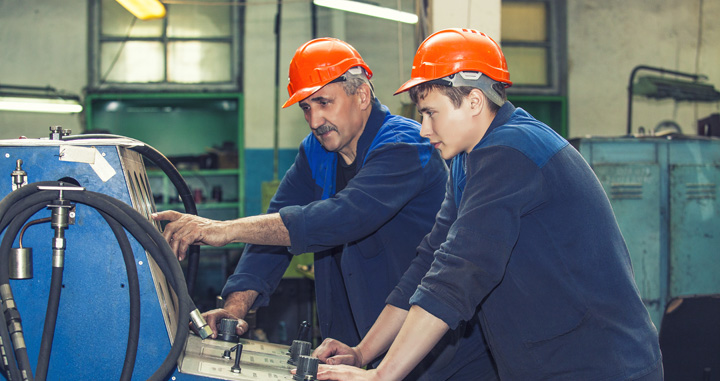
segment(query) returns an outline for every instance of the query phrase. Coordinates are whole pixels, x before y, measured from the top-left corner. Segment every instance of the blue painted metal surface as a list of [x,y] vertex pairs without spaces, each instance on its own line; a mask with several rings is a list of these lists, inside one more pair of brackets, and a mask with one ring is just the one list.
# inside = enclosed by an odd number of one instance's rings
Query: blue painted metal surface
[[666,306],[672,298],[694,295],[720,294],[720,161],[720,139],[674,137],[670,138],[594,138],[580,139],[572,141],[594,170],[609,197],[631,255],[637,285],[655,325],[659,328]]
[[[78,204],[76,208],[76,221],[66,231],[67,244],[64,277],[57,324],[49,370],[49,379],[73,379],[78,380],[119,379],[126,350],[129,320],[129,296],[127,278],[121,252],[113,234],[98,212],[88,206]],[[29,182],[50,181],[72,178],[88,190],[106,194],[133,206],[147,216],[154,208],[153,200],[142,193],[147,181],[141,158],[137,153],[111,144],[95,146],[117,173],[104,183],[87,163],[59,161],[59,146],[13,146],[6,140],[0,144],[0,195],[4,196],[11,192],[11,173],[15,168],[16,160],[21,159]],[[138,242],[130,236],[140,280],[141,304],[141,320],[139,349],[133,379],[147,379],[164,360],[171,346],[166,320],[173,326],[173,302],[169,294],[158,293],[156,286],[166,285],[163,278],[154,280],[146,254]],[[21,316],[31,363],[34,369],[37,361],[50,283],[52,230],[48,222],[27,228],[22,245],[33,249],[34,278],[26,280],[11,280],[11,285]],[[176,373],[171,375],[172,380],[195,380],[204,378]],[[50,216],[50,210],[42,209],[31,220]],[[186,324],[187,318],[181,318],[181,324]]]

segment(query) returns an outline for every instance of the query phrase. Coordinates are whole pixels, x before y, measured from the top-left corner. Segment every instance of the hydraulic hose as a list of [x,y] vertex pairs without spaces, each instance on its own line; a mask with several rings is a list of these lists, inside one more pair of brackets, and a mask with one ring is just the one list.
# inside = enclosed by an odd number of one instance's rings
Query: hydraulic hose
[[[103,139],[126,139],[135,141],[141,144],[128,148],[139,153],[159,167],[165,174],[177,190],[184,207],[186,213],[197,215],[197,208],[191,191],[184,179],[177,169],[168,158],[155,148],[141,141],[131,138],[119,135],[109,134],[85,134],[81,135],[62,136],[62,140]],[[188,250],[187,283],[188,291],[192,294],[196,282],[199,265],[199,246],[195,245],[191,245]]]
[[[131,252],[127,238],[122,230],[123,227],[137,240],[156,262],[166,277],[170,286],[178,297],[178,319],[189,316],[191,311],[196,310],[187,290],[182,270],[167,242],[153,224],[128,205],[123,202],[103,194],[87,191],[65,189],[62,194],[64,199],[94,207],[109,222],[114,220],[118,223],[109,223],[124,250]],[[26,220],[41,208],[46,206],[47,202],[57,198],[58,190],[40,190],[37,186],[59,186],[58,182],[42,182],[28,185],[13,192],[0,202],[0,231],[6,230],[5,236],[0,244],[0,264],[8,260],[9,250],[12,242]],[[188,324],[180,319],[177,324],[174,341],[169,354],[149,380],[164,380],[174,368],[189,333]],[[9,270],[5,267],[0,267],[0,295],[3,299],[4,312],[11,315],[16,314],[19,326],[19,315],[14,307],[9,282]],[[16,364],[11,364],[7,372],[11,375],[30,371],[27,353],[23,344],[22,348],[15,347]],[[128,345],[122,379],[131,377],[132,369],[128,364],[134,362],[133,347],[137,347],[134,330],[139,331],[139,324],[133,328],[132,317]],[[139,296],[136,302],[131,300],[131,316],[136,310],[139,317]],[[132,269],[128,269],[130,288],[134,288],[131,276]],[[130,260],[134,268],[134,258],[130,259],[126,258],[126,265]],[[10,211],[15,212],[15,217],[11,217]],[[8,336],[3,331],[3,337]]]
[[[3,324],[0,328],[0,335],[3,339],[4,352],[7,357],[7,374],[9,379],[16,380],[23,380],[32,379],[32,374],[21,328],[21,322],[9,284],[9,269],[5,266],[0,266],[0,306],[4,309],[0,313],[0,320]],[[0,201],[0,233],[4,230],[17,214],[6,214],[8,210],[18,211],[17,201],[36,192],[34,188],[22,187],[1,200]],[[14,237],[20,229],[16,227],[17,231],[12,232],[13,228],[7,229],[3,243],[10,234]],[[3,252],[9,254],[9,245],[7,250],[0,249],[0,257],[6,258],[4,263],[8,263],[7,256]],[[47,182],[41,184],[57,184],[54,182]]]
[[121,225],[113,218],[105,212],[99,211],[102,216],[108,223],[118,242],[122,252],[127,272],[129,293],[130,293],[130,322],[128,331],[128,340],[126,350],[126,354],[120,379],[122,381],[131,380],[137,355],[140,332],[140,321],[141,315],[139,278],[135,261],[131,245],[127,236]]
[[7,329],[7,325],[4,314],[4,311],[0,311],[0,336],[1,341],[0,350],[0,360],[2,360],[1,368],[3,369],[5,378],[9,381],[21,380],[20,373],[15,358],[10,339],[10,335]]
[[[126,354],[120,379],[122,381],[131,380],[137,355],[140,330],[140,292],[137,268],[130,243],[121,225],[114,219],[102,211],[98,211],[108,224],[113,232],[120,246],[126,268],[130,298],[130,319]],[[49,366],[50,355],[59,305],[60,295],[62,284],[62,269],[52,268],[50,295],[45,320],[45,326],[43,332],[40,352],[37,365],[35,379],[41,381],[46,379]],[[30,216],[42,208],[42,202],[39,207],[31,211]],[[48,322],[52,322],[51,326]]]

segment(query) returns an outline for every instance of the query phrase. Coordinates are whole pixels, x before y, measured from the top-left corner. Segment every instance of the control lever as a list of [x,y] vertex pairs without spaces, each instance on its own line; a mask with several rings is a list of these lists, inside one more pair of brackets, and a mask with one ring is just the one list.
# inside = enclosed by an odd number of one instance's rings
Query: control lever
[[222,357],[225,359],[231,359],[231,354],[233,351],[237,351],[234,364],[231,368],[231,372],[236,373],[241,373],[240,361],[243,347],[243,345],[239,343],[230,349],[225,350]]
[[239,343],[234,347],[237,348],[235,361],[233,367],[231,367],[231,372],[236,373],[241,373],[240,362],[243,346],[243,345]]
[[297,340],[306,341],[310,342],[310,325],[307,321],[303,321],[300,325],[296,339]]

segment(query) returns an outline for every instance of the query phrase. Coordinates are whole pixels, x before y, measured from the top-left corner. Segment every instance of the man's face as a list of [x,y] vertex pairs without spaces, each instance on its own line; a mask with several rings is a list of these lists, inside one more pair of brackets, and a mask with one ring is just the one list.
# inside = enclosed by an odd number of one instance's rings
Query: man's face
[[477,132],[472,125],[468,99],[464,98],[460,107],[456,108],[448,97],[433,88],[421,99],[417,103],[417,108],[422,117],[421,136],[428,138],[435,148],[439,150],[443,159],[448,160],[462,152],[470,152],[478,142]]
[[361,113],[361,102],[359,98],[360,91],[353,95],[347,95],[341,83],[330,83],[299,103],[306,120],[314,135],[326,150],[333,152],[338,152],[344,155],[351,153],[352,160],[354,159],[357,142],[364,128],[364,120]]

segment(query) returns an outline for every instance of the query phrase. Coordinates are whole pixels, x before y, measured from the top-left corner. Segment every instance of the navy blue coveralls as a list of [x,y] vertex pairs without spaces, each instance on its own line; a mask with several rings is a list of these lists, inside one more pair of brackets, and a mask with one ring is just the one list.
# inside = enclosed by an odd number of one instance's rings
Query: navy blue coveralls
[[593,172],[581,156],[567,141],[523,110],[507,102],[498,112],[485,135],[469,154],[462,153],[453,159],[447,193],[433,229],[420,246],[418,257],[389,299],[414,293],[410,303],[421,307],[452,327],[478,316],[502,380],[564,379],[571,380],[595,380],[662,379],[662,366],[657,333],[635,285],[629,255],[606,194]]

